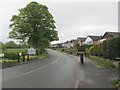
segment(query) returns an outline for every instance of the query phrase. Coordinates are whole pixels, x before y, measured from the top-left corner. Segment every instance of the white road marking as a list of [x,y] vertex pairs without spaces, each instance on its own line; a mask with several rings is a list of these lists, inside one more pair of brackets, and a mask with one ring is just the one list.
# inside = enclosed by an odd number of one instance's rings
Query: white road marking
[[52,64],[53,64],[57,62],[59,60],[56,60],[51,63]]
[[38,70],[40,70],[46,67],[47,66],[43,66],[41,67],[36,69],[25,73],[20,75],[15,76],[15,78],[23,76],[29,74]]
[[80,79],[80,75],[78,75],[77,78],[75,86],[75,88],[78,88],[79,83]]

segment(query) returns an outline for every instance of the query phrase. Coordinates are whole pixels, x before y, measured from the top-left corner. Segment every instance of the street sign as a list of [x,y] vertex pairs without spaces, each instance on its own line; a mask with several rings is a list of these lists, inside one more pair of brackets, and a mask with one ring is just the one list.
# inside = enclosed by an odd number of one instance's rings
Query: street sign
[[28,54],[31,55],[35,55],[36,54],[36,50],[32,48],[28,49]]

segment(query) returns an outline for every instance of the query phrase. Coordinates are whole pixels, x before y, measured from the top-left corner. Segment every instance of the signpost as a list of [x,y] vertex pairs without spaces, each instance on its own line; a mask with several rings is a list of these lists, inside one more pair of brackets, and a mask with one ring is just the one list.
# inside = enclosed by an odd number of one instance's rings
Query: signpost
[[29,62],[29,55],[35,55],[36,54],[36,50],[33,48],[32,48],[28,49],[27,61],[28,60]]
[[32,48],[28,49],[28,54],[31,55],[35,55],[36,54],[36,50]]

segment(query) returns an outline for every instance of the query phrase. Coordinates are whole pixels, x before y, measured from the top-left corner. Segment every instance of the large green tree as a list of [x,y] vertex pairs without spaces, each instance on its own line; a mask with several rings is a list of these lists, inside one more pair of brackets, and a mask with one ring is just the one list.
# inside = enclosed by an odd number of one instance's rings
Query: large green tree
[[18,47],[16,43],[14,41],[10,41],[4,44],[5,49],[6,48],[17,48]]
[[26,7],[19,9],[19,14],[17,15],[13,15],[11,20],[12,22],[12,24],[10,24],[10,28],[12,28],[12,30],[13,31],[9,32],[9,38],[18,39],[22,39],[20,40],[26,41],[35,48],[45,48],[51,41],[58,40],[58,34],[56,30],[54,29],[56,29],[55,22],[52,15],[51,14],[48,10],[47,6],[40,4],[36,2],[33,2],[29,3]]

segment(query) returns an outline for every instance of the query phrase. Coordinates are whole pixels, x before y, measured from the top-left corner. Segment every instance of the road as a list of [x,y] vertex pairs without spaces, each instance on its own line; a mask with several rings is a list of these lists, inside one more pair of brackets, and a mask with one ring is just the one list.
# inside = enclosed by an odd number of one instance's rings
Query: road
[[59,52],[54,50],[49,49],[47,50],[49,54],[48,58],[38,60],[30,62],[26,64],[22,64],[20,65],[7,68],[4,68],[2,71],[2,87],[5,88],[77,88],[77,86],[79,82],[79,65],[77,61],[78,60],[75,60],[74,56]]

